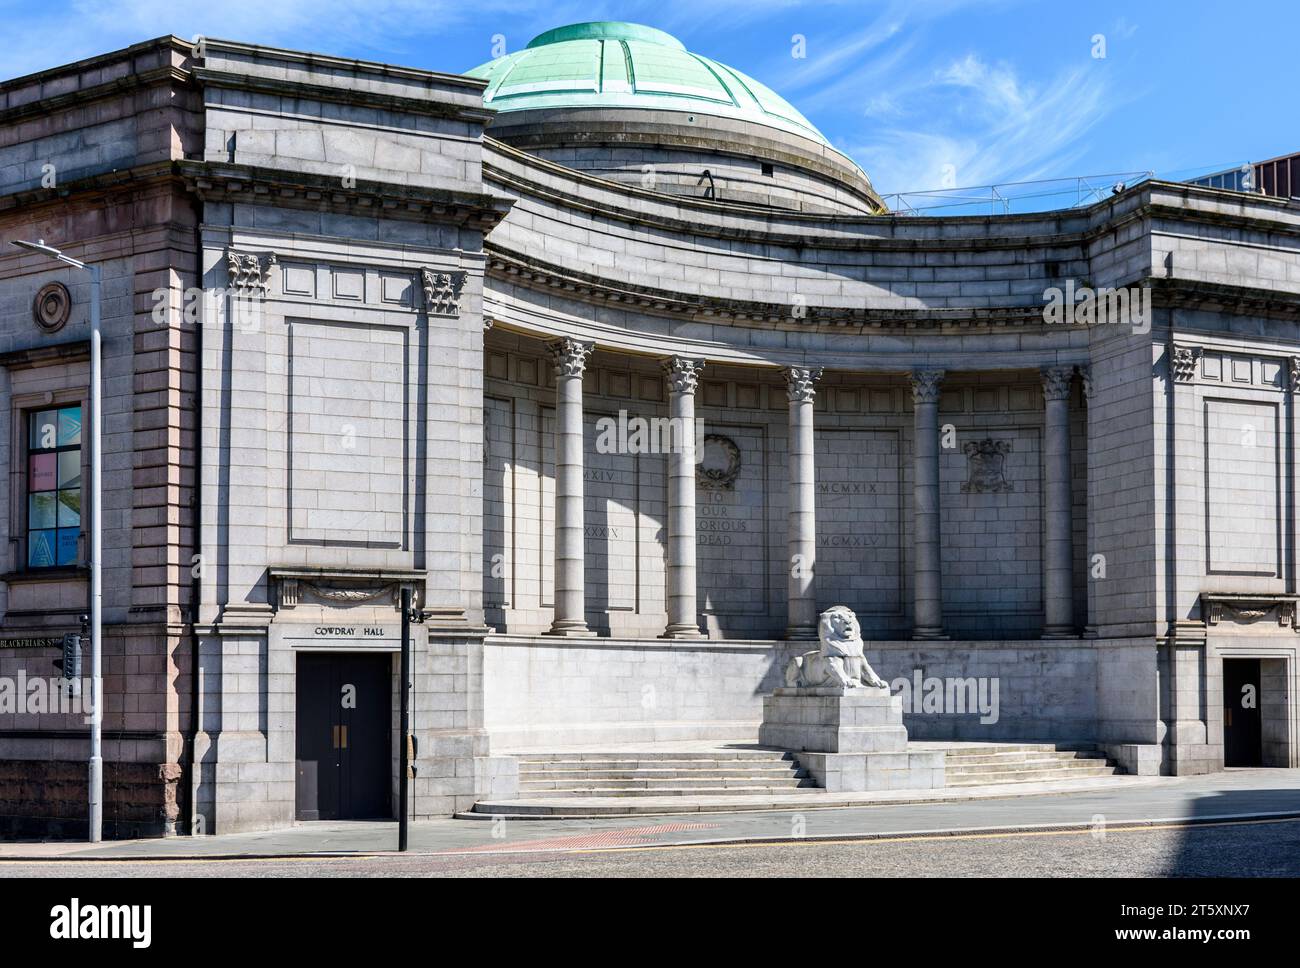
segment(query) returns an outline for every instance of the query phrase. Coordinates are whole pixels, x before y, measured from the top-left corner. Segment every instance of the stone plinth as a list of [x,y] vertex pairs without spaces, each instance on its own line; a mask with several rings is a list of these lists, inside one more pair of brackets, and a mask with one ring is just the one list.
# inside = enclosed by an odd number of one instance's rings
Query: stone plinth
[[902,715],[902,697],[890,695],[889,690],[868,687],[849,689],[799,687],[777,689],[764,699],[764,716],[759,735],[760,744],[791,750],[822,788],[834,792],[943,788],[944,784],[944,755],[942,751],[909,751]]
[[889,695],[888,690],[867,687],[843,691],[833,688],[786,687],[777,689],[764,699],[764,715],[760,733],[760,743],[790,750],[831,753],[897,753],[907,751],[907,733],[902,723],[902,697]]
[[890,753],[851,754],[800,752],[795,756],[820,787],[830,792],[861,792],[866,791],[939,789],[945,786],[945,754],[940,750]]

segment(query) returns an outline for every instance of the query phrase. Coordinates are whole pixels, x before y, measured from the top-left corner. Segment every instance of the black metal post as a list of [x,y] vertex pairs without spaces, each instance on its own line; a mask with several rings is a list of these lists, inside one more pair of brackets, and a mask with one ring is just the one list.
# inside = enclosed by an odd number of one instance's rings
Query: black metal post
[[400,741],[399,812],[398,851],[405,852],[408,848],[409,802],[408,789],[408,779],[410,771],[410,715],[409,704],[411,651],[410,647],[412,600],[410,587],[403,587],[400,595],[401,615],[401,643],[399,680],[400,692]]

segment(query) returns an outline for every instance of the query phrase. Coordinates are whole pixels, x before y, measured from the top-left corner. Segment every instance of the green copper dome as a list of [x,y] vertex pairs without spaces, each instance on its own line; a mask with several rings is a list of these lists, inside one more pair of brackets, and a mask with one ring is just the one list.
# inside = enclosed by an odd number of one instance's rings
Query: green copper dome
[[766,86],[736,70],[687,50],[682,43],[663,31],[632,23],[594,22],[555,28],[534,38],[524,49],[505,55],[469,71],[469,76],[488,80],[484,103],[499,112],[548,109],[595,108],[655,109],[735,118],[795,133],[830,148],[826,139],[800,112]]

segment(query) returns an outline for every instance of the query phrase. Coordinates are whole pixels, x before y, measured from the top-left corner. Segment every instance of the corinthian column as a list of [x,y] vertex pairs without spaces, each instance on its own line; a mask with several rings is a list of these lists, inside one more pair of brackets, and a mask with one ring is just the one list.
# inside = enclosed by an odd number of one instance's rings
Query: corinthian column
[[914,408],[914,494],[913,502],[914,578],[914,639],[944,639],[942,611],[939,473],[938,405],[944,370],[924,370],[911,373]]
[[815,639],[817,635],[817,607],[815,591],[815,566],[816,544],[815,506],[814,412],[815,383],[823,373],[822,368],[787,367],[782,370],[787,383],[789,405],[789,466],[790,478],[788,532],[788,614],[787,639]]
[[1067,637],[1074,634],[1073,611],[1071,490],[1069,402],[1072,367],[1049,367],[1042,371],[1045,405],[1044,446],[1044,574],[1044,638]]
[[668,519],[667,607],[668,623],[664,638],[701,638],[697,608],[696,551],[695,415],[694,398],[702,362],[674,356],[662,364],[668,380],[673,445],[668,454]]
[[584,528],[583,465],[584,461],[582,378],[587,360],[593,350],[593,344],[565,338],[548,345],[554,361],[556,383],[555,446],[554,579],[554,620],[548,634],[566,636],[592,636],[585,619]]

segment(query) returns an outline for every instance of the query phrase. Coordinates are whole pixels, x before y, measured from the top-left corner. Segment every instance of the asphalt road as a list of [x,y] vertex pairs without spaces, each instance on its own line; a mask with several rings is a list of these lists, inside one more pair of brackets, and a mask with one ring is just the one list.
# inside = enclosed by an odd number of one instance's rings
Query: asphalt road
[[0,878],[35,877],[349,877],[845,877],[942,876],[1151,877],[1300,876],[1300,819],[1166,828],[1108,828],[1103,835],[1095,832],[1041,832],[964,836],[913,837],[868,841],[801,842],[777,844],[695,845],[518,853],[479,847],[422,855],[376,855],[326,858],[180,861],[0,862]]

